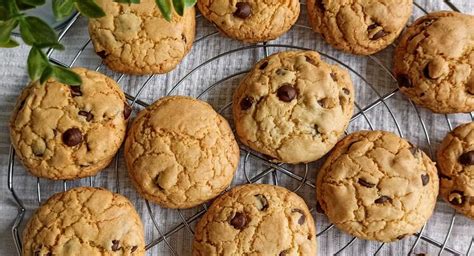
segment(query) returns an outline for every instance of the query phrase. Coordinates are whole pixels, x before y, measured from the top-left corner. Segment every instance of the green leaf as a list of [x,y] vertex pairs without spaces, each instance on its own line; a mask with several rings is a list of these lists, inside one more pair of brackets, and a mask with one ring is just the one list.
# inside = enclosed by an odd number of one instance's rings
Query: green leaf
[[30,51],[27,62],[28,72],[30,79],[33,81],[40,79],[44,72],[47,67],[49,67],[49,63],[47,57],[42,51],[42,50],[37,47],[33,46],[30,50]]
[[184,2],[185,9],[186,8],[188,8],[194,6],[196,4],[197,0],[183,0]]
[[136,4],[140,3],[140,0],[114,0],[114,2],[122,3],[131,4]]
[[0,43],[0,48],[13,48],[18,46],[19,45],[15,40],[11,39],[8,42],[4,43]]
[[54,30],[46,23],[42,20],[36,17],[30,16],[26,17],[20,17],[20,32],[23,40],[26,44],[31,45],[35,45],[41,47],[51,47],[59,49],[63,48],[58,41],[58,38]]
[[38,6],[43,5],[45,4],[45,0],[20,0],[21,3],[34,6]]
[[62,83],[74,86],[80,85],[82,82],[81,77],[69,69],[63,67],[57,66],[52,66],[52,76]]
[[43,84],[53,75],[53,70],[51,66],[47,66],[44,70],[40,78],[40,83]]
[[90,18],[99,18],[105,16],[105,13],[99,5],[93,0],[75,0],[75,4],[77,8],[81,13],[82,14]]
[[184,1],[182,0],[172,0],[173,4],[173,6],[178,15],[183,16],[185,7]]
[[10,19],[6,21],[0,21],[0,44],[4,44],[10,41],[11,34],[13,29],[18,25],[18,20],[16,19]]
[[71,15],[74,9],[74,1],[72,0],[53,0],[52,6],[54,15],[55,15],[56,19],[61,20]]
[[31,9],[36,7],[37,6],[30,4],[22,2],[24,1],[18,0],[15,1],[9,0],[6,1],[16,2],[16,7],[17,5],[18,9],[22,10],[26,10]]
[[170,1],[171,0],[155,0],[157,5],[161,12],[163,16],[167,21],[171,21],[171,17],[172,7]]

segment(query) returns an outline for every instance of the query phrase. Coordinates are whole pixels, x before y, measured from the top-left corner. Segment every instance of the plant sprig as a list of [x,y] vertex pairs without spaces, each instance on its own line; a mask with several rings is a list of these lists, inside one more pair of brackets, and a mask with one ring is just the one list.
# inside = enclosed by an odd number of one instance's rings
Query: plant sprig
[[[12,36],[12,31],[19,26],[20,35],[24,43],[31,46],[27,61],[28,75],[33,82],[38,81],[42,84],[50,78],[53,78],[62,83],[73,85],[80,85],[82,82],[79,76],[69,69],[51,63],[44,52],[45,49],[52,48],[58,50],[64,50],[64,46],[59,41],[58,35],[48,24],[38,17],[32,16],[27,16],[23,11],[34,8],[45,4],[45,0],[5,0],[0,2],[0,48],[12,48],[20,45]],[[99,18],[105,16],[105,13],[95,0],[52,0],[52,8],[56,19],[61,20],[67,18],[76,10],[86,17],[93,18]],[[155,0],[157,6],[166,20],[170,21],[174,10],[178,15],[182,16],[185,9],[193,6],[197,0]],[[140,0],[113,0],[118,3],[135,4],[140,3]]]

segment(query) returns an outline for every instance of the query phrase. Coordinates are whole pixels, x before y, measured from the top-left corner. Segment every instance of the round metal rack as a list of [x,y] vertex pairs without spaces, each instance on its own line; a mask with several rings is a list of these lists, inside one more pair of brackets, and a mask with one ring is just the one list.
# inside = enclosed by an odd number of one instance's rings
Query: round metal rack
[[[355,69],[350,65],[340,60],[340,55],[289,43],[264,43],[255,45],[240,45],[234,48],[211,57],[200,63],[187,72],[171,86],[166,95],[177,94],[196,73],[205,70],[209,66],[224,58],[237,54],[250,51],[265,57],[274,51],[297,49],[298,50],[318,50],[325,60],[342,66],[348,70],[352,76],[374,96],[374,100],[370,100],[368,104],[362,104],[356,100],[356,111],[351,120],[351,124],[358,122],[363,125],[355,125],[354,130],[361,127],[374,130],[373,118],[370,113],[374,109],[382,108],[398,135],[405,137],[402,123],[408,120],[401,122],[388,101],[399,94],[395,79],[382,59],[376,55],[363,57],[391,80],[393,88],[383,93],[363,74]],[[314,175],[310,170],[314,169],[317,163],[313,166],[307,165],[295,166],[273,163],[261,155],[240,144],[241,156],[242,160],[238,171],[242,177],[236,184],[262,182],[285,186],[298,193],[307,193],[301,191],[315,191]],[[182,210],[173,210],[167,213],[173,214],[180,222],[170,227],[161,224],[156,212],[160,208],[144,200],[144,207],[147,215],[142,218],[150,218],[152,225],[147,226],[148,234],[146,249],[151,250],[159,245],[165,247],[167,252],[171,255],[183,255],[182,249],[172,245],[171,237],[179,232],[190,239],[194,233],[193,227],[197,220],[206,212],[208,205],[205,204],[193,210],[191,214]],[[412,255],[417,252],[420,243],[424,242],[428,246],[436,249],[439,254],[462,255],[469,255],[474,249],[474,234],[467,248],[458,249],[448,246],[448,241],[454,236],[452,231],[458,216],[453,210],[447,229],[438,231],[443,233],[444,238],[440,241],[433,238],[425,232],[425,227],[409,239],[402,240],[395,243],[408,243],[410,249],[399,253],[399,255]],[[217,111],[230,119],[231,95],[227,95],[224,100],[218,96],[222,94],[219,89],[226,89],[225,95],[232,91],[227,88],[228,82],[241,78],[250,70],[246,69],[233,72],[202,88],[194,97],[205,100],[211,100],[219,103],[213,104]],[[12,233],[18,254],[21,255],[22,245],[19,229],[25,217],[26,209],[24,202],[16,191],[24,184],[15,183],[15,174],[20,167],[15,158],[14,148],[10,147],[10,153],[8,165],[8,187],[18,207],[18,213],[13,224]],[[333,244],[333,255],[351,255],[356,253],[352,248],[357,241],[362,244],[365,249],[365,255],[381,255],[391,244],[363,241],[345,234],[346,238],[342,244]],[[323,214],[317,212],[316,207],[311,207],[311,211],[318,223],[318,248],[322,246],[319,240],[325,238],[331,240],[331,236],[342,235],[333,225],[328,223]],[[140,99],[141,94],[152,83],[154,78],[161,75],[151,75],[144,78],[133,94],[126,92],[126,96],[135,110],[146,107],[150,103]],[[433,157],[432,142],[422,114],[412,102],[408,102],[408,108],[414,113],[429,153]],[[62,66],[73,67],[91,44],[90,38],[73,56],[72,60],[68,64],[53,57],[53,49],[49,50],[47,54],[52,62]],[[118,153],[112,164],[113,172],[108,174],[114,176],[112,186],[116,192],[120,192],[121,184],[121,173],[125,167],[121,166]],[[202,47],[208,40],[216,40],[218,33],[215,29],[200,36],[194,42],[194,48]],[[66,26],[60,34],[60,41],[64,38],[80,18],[80,14],[76,14]],[[43,199],[42,193],[43,185],[39,177],[36,181],[36,205],[40,205]],[[83,184],[94,186],[101,177],[90,177],[82,180]],[[451,116],[445,115],[445,124],[449,130],[453,129]],[[297,24],[294,29],[306,30],[311,33],[311,28],[306,25]],[[71,181],[62,181],[62,191],[73,185]],[[452,3],[446,0],[445,4],[455,11],[460,11]],[[118,74],[116,81],[120,84],[123,80],[125,74]],[[107,68],[101,63],[94,69],[99,70]],[[416,8],[427,13],[419,4],[415,3]],[[469,119],[474,121],[474,116],[470,113]],[[190,242],[185,245],[191,247]],[[188,58],[192,58],[192,52]],[[311,206],[317,205],[307,203]],[[325,244],[332,242],[328,240]]]

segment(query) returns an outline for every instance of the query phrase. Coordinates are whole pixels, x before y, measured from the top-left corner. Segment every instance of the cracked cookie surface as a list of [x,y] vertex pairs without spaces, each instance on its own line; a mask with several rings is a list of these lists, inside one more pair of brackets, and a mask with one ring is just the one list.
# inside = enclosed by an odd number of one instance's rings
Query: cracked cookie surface
[[251,184],[237,187],[216,199],[197,225],[193,245],[193,256],[234,255],[316,255],[316,234],[314,220],[304,200],[294,193],[282,187],[263,184]]
[[434,112],[443,113],[474,112],[474,16],[453,12],[435,12],[420,18],[404,32],[395,51],[393,72],[397,79],[401,91],[417,104],[427,108]]
[[226,0],[198,0],[197,5],[203,15],[218,28],[221,32],[229,37],[246,42],[254,43],[259,42],[263,42],[275,39],[288,31],[296,21],[300,12],[300,5],[299,0],[250,0],[240,1],[234,0],[230,1]]
[[79,187],[64,192],[55,194],[40,206],[28,222],[23,232],[23,250],[22,255],[27,256],[36,255],[41,256],[58,255],[86,255],[90,256],[111,255],[132,255],[136,256],[145,255],[145,248],[143,224],[132,203],[125,197],[100,188],[84,187]]
[[89,31],[95,50],[109,68],[118,72],[133,74],[148,74],[169,72],[177,66],[190,50],[195,36],[195,8],[187,8],[183,17],[173,13],[171,22],[166,21],[153,0],[143,0],[138,4],[120,4],[110,0],[98,0],[97,2],[105,12],[106,16],[96,19],[89,19]]
[[310,23],[314,31],[321,34],[325,41],[340,50],[354,54],[369,55],[377,52],[385,48],[395,40],[403,29],[412,12],[413,4],[413,0],[348,0],[307,0],[307,6]]
[[36,176],[55,180],[80,178],[94,175],[108,165],[120,147],[125,137],[126,121],[130,113],[130,108],[127,103],[123,92],[112,79],[100,73],[81,68],[72,69],[81,77],[83,82],[81,86],[69,86],[50,79],[43,86],[38,82],[32,84],[23,90],[18,100],[10,122],[10,136],[17,155],[30,173]]
[[389,242],[409,236],[420,230],[432,214],[438,193],[438,177],[435,165],[424,152],[392,133],[383,131],[361,131],[349,135],[339,142],[319,171],[316,184],[318,202],[330,221],[340,229],[352,235],[363,239]]
[[347,126],[353,112],[354,98],[354,91],[349,74],[340,67],[323,62],[317,52],[309,51],[289,51],[277,53],[259,61],[256,65],[244,79],[234,93],[233,102],[233,111],[237,134],[243,143],[253,149],[266,155],[277,162],[294,163],[310,162],[319,159],[324,155],[335,145]]
[[440,194],[442,198],[458,211],[470,218],[474,220],[474,121],[460,126],[455,129],[447,135],[441,144],[437,154],[437,160],[440,172]]
[[128,170],[132,181],[140,194],[147,199],[168,208],[189,208],[205,202],[213,198],[226,189],[230,184],[238,164],[240,156],[239,148],[229,125],[225,119],[217,113],[209,104],[189,97],[180,96],[164,97],[139,113],[130,130],[125,145],[125,157]]

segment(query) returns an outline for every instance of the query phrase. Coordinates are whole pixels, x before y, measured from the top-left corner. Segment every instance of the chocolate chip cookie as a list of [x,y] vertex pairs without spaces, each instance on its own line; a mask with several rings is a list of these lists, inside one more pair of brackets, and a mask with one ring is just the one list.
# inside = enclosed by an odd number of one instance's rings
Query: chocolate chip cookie
[[18,100],[10,122],[10,130],[11,140],[17,155],[25,167],[34,175],[38,177],[52,179],[74,179],[94,175],[110,163],[124,140],[126,128],[126,121],[130,115],[131,109],[126,102],[124,94],[114,80],[100,73],[81,68],[72,69],[81,77],[83,82],[81,86],[69,86],[51,79],[42,85],[38,82],[33,83],[23,90]]
[[263,42],[275,39],[288,31],[296,21],[300,12],[300,4],[298,0],[286,0],[264,1],[255,0],[235,1],[207,0],[198,0],[197,4],[202,14],[224,34],[232,38],[246,42],[254,43],[259,42]]
[[336,0],[332,1],[326,0],[307,0],[307,6],[310,23],[314,31],[321,34],[325,41],[340,50],[350,53],[364,55],[369,55],[377,52],[385,48],[395,40],[403,29],[412,13],[413,5],[413,0],[390,0],[370,1],[358,0],[352,1]]
[[333,224],[340,229],[352,235],[363,239],[389,242],[409,236],[419,231],[432,214],[438,193],[438,178],[435,165],[423,151],[401,138],[392,133],[383,131],[361,131],[349,135],[339,142],[318,173],[317,182],[317,199],[321,207]]
[[242,81],[236,91],[233,98],[233,111],[237,134],[242,142],[249,147],[266,155],[276,162],[295,163],[302,163],[314,161],[322,157],[335,145],[347,126],[353,112],[354,98],[353,86],[349,74],[343,69],[338,66],[328,64],[321,60],[318,52],[308,51],[289,51],[277,53],[259,61],[256,65]]
[[453,113],[474,111],[474,22],[474,16],[453,12],[444,11],[431,13],[418,19],[415,23],[410,26],[402,36],[395,53],[393,71],[401,91],[417,104],[427,108],[436,113]]
[[229,186],[237,167],[240,156],[239,148],[229,125],[225,119],[213,110],[209,104],[189,97],[174,96],[162,98],[138,114],[129,132],[125,145],[125,160],[131,179],[139,193],[145,198],[167,208],[189,208],[205,202],[215,197]]
[[104,189],[85,187],[78,187],[62,193],[55,194],[44,203],[33,215],[28,222],[23,232],[23,256],[76,255],[131,255],[136,256],[145,255],[145,248],[143,224],[133,205],[127,198]]
[[314,220],[303,199],[294,193],[282,187],[260,184],[251,184],[237,187],[215,200],[212,205],[196,226],[192,256],[237,255],[316,255],[316,237]]
[[154,0],[141,0],[139,4],[121,4],[111,0],[96,0],[106,14],[103,18],[89,20],[89,33],[96,51],[99,56],[103,58],[103,62],[112,70],[119,72],[138,75],[169,72],[177,66],[190,50],[195,36],[195,11],[193,7],[186,9],[182,17],[173,12],[171,22],[164,19]]
[[459,212],[474,220],[474,121],[458,127],[448,134],[443,141],[437,153],[437,158],[440,174],[440,193],[441,197]]

